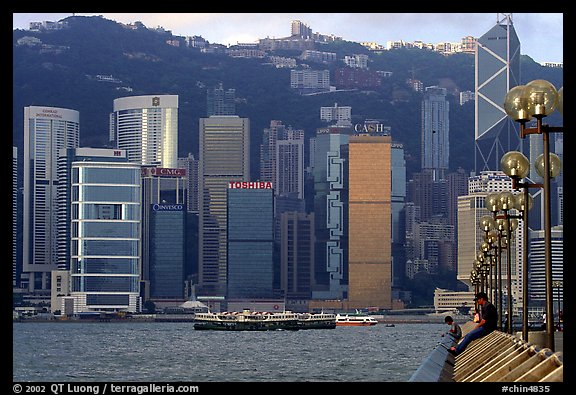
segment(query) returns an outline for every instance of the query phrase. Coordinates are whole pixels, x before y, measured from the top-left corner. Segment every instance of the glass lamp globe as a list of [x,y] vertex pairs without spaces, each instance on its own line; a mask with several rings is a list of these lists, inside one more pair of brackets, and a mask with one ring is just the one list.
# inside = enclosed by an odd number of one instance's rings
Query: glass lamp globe
[[527,157],[518,151],[510,151],[503,155],[500,162],[501,168],[504,173],[508,176],[512,178],[517,178],[521,179],[527,177],[529,173],[530,169],[530,163]]
[[563,87],[561,87],[558,91],[558,99],[557,110],[563,117]]
[[491,212],[497,212],[500,210],[499,193],[495,192],[497,193],[491,193],[486,196],[485,201],[485,207]]
[[[560,159],[557,155],[553,153],[549,153],[549,168],[550,178],[555,178],[561,173],[562,163]],[[545,173],[544,164],[544,154],[540,154],[535,161],[534,166],[538,174],[543,178]]]
[[540,79],[529,82],[525,87],[523,93],[527,100],[527,112],[530,117],[544,117],[549,115],[554,111],[557,106],[558,98],[558,93],[555,87],[550,82]]
[[509,219],[510,230],[513,231],[515,231],[518,227],[518,219],[514,218],[510,218],[512,219]]
[[524,93],[525,85],[520,85],[515,87],[514,87],[508,91],[505,97],[504,106],[505,111],[509,117],[511,117],[514,121],[523,122],[529,121],[531,118],[527,111],[528,107],[528,100]]
[[479,221],[480,229],[481,229],[486,232],[491,231],[489,230],[494,229],[495,225],[494,219],[490,216],[486,215],[481,217]]
[[480,249],[484,252],[486,253],[487,252],[490,250],[490,246],[489,243],[485,242],[482,242],[480,246]]
[[[508,221],[504,218],[498,218],[496,221],[496,226],[499,231],[505,231],[508,225]],[[503,239],[505,238],[500,238]]]
[[501,191],[498,196],[500,209],[506,211],[515,208],[515,199],[513,193],[509,191]]
[[492,245],[497,245],[498,236],[499,236],[498,230],[494,229],[490,231],[489,230],[487,237],[488,235],[488,243]]
[[482,251],[478,251],[476,257],[476,261],[481,262],[479,263],[483,263],[485,259],[484,253]]
[[516,208],[522,212],[526,210],[531,210],[533,206],[533,198],[529,193],[528,196],[528,200],[526,203],[525,198],[525,193],[521,193],[515,196],[516,202]]

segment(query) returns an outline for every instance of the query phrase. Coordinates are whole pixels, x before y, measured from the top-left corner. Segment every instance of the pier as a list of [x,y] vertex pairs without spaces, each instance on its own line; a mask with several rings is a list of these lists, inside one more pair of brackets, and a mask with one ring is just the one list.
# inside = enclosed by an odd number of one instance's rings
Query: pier
[[[521,340],[520,334],[514,335],[495,330],[489,334],[470,343],[464,352],[455,357],[447,350],[458,343],[450,336],[445,336],[410,378],[409,382],[563,382],[563,332],[555,332],[555,351],[539,346],[546,338],[544,332],[529,332],[528,341]],[[474,322],[468,322],[462,326],[463,336],[476,326]]]

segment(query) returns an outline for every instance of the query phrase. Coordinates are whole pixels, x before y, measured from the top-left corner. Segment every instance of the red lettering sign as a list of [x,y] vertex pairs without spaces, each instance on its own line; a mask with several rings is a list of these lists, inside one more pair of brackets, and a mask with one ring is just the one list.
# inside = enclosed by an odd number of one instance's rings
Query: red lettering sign
[[271,182],[255,181],[256,182],[238,181],[230,181],[229,184],[229,188],[232,189],[273,189],[272,184]]

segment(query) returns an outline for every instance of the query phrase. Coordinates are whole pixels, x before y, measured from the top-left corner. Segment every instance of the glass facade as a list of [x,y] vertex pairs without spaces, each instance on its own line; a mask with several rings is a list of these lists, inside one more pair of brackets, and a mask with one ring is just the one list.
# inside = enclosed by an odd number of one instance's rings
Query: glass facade
[[75,300],[75,312],[88,311],[137,311],[139,293],[140,205],[140,165],[130,163],[113,157],[115,150],[101,149],[90,149],[91,160],[82,161],[82,154],[71,158],[71,205],[70,250],[71,294]]
[[232,298],[271,298],[273,294],[273,230],[274,226],[273,189],[228,189],[228,284],[227,297]]
[[476,96],[475,105],[475,169],[477,173],[484,170],[500,170],[500,157],[506,152],[513,150],[521,150],[521,142],[517,124],[507,116],[503,108],[504,98],[510,89],[520,84],[520,43],[512,22],[512,14],[504,14],[503,18],[492,28],[478,39],[476,48],[475,87]]
[[[160,211],[152,209],[149,233],[150,247],[149,255],[150,259],[150,298],[179,299],[184,299],[184,272],[185,250],[185,211],[183,205],[173,205],[178,207],[173,209]],[[159,205],[153,205],[154,208]]]

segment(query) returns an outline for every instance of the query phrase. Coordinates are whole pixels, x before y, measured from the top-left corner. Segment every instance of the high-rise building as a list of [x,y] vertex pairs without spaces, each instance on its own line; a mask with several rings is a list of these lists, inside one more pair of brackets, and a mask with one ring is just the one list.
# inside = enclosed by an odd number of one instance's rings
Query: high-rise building
[[207,90],[207,116],[236,115],[235,98],[235,89],[224,90],[222,82],[218,86]]
[[142,178],[142,210],[141,239],[142,243],[141,252],[141,279],[144,286],[141,290],[141,294],[145,300],[151,299],[155,301],[168,300],[184,300],[184,293],[186,241],[185,237],[186,209],[185,205],[186,169],[180,168],[164,168],[152,166],[143,166],[141,174]]
[[315,214],[311,213],[297,212],[282,212],[280,220],[281,236],[280,283],[280,287],[287,299],[310,299],[312,295],[312,286],[314,282],[314,220]]
[[199,160],[195,158],[193,154],[189,153],[187,157],[178,159],[178,168],[186,169],[186,201],[187,211],[190,213],[198,213],[199,209],[198,203],[199,199],[198,188],[198,176]]
[[18,160],[18,152],[17,147],[13,146],[12,169],[12,284],[15,288],[19,282],[19,274],[20,268],[19,259],[20,241],[18,236],[19,232],[19,225],[18,221],[20,208],[19,195],[19,183]]
[[296,130],[289,126],[287,127],[278,120],[272,120],[269,128],[264,129],[262,143],[260,146],[260,181],[267,181],[272,182],[275,187],[275,196],[297,196],[298,199],[303,199],[304,195],[304,130]]
[[[468,195],[458,196],[458,260],[457,279],[468,285],[469,289],[473,289],[470,283],[470,273],[473,267],[480,245],[485,240],[485,234],[479,224],[480,218],[485,215],[492,216],[492,212],[487,211],[485,203],[486,196],[490,193],[506,191],[512,191],[512,180],[501,171],[485,171],[477,175],[468,178]],[[519,219],[518,226],[514,232],[510,246],[511,254],[512,294],[515,301],[515,308],[522,305],[522,285],[523,238],[524,222]],[[507,284],[507,258],[504,252],[501,262],[501,272],[503,284]],[[511,214],[518,215],[514,209]],[[507,295],[507,288],[503,291]]]
[[227,233],[228,243],[227,251],[228,265],[228,278],[227,297],[231,299],[268,299],[273,297],[273,286],[274,272],[273,267],[274,195],[271,182],[230,182],[228,189]]
[[348,290],[347,284],[348,264],[348,212],[347,208],[348,198],[347,158],[349,137],[353,133],[351,126],[331,126],[317,130],[314,147],[314,162],[310,164],[313,169],[314,183],[315,242],[314,275],[314,286],[313,299],[346,299]]
[[496,25],[478,39],[475,54],[476,61],[475,74],[475,167],[476,173],[486,170],[500,170],[500,159],[504,153],[513,150],[521,150],[521,142],[517,125],[505,112],[503,106],[505,96],[510,89],[521,84],[520,79],[520,43],[512,22],[512,14],[498,14]]
[[345,123],[349,125],[351,124],[351,106],[340,106],[336,103],[331,107],[320,107],[320,120],[333,123]]
[[392,259],[391,248],[392,244],[391,201],[392,188],[391,181],[392,176],[391,137],[374,133],[362,133],[349,137],[349,226],[348,230],[349,268],[349,286],[348,299],[350,307],[355,308],[374,306],[389,310],[392,306]]
[[422,115],[421,154],[422,168],[432,172],[433,180],[437,180],[444,179],[445,173],[449,167],[449,103],[446,99],[446,88],[441,88],[436,86],[426,87],[422,107]]
[[[543,230],[532,230],[530,234],[529,284],[528,288],[529,304],[545,306],[546,297],[545,264],[545,238]],[[554,300],[553,307],[555,311],[557,309],[558,297],[560,294],[560,303],[563,304],[563,272],[564,263],[563,246],[563,226],[553,226],[551,230],[551,253],[552,275],[552,281],[558,281],[562,282],[559,288],[553,289],[553,298]]]
[[69,201],[70,223],[69,227],[70,243],[70,295],[74,301],[74,312],[107,311],[120,311],[137,312],[140,308],[139,288],[140,266],[140,226],[141,202],[140,165],[128,162],[126,151],[113,149],[84,148],[62,150],[63,165],[59,170],[67,173],[71,192]]
[[405,253],[403,245],[405,238],[405,230],[403,218],[404,209],[406,197],[406,164],[404,156],[404,149],[402,143],[392,143],[391,150],[392,171],[391,198],[392,222],[392,254],[393,264],[392,268],[393,282],[394,287],[402,285],[405,261]]
[[42,292],[48,294],[51,288],[50,282],[51,278],[50,271],[58,269],[57,220],[57,189],[58,185],[57,164],[59,150],[63,148],[76,148],[79,144],[79,112],[74,110],[62,108],[34,106],[24,107],[24,144],[23,167],[24,171],[23,184],[23,246],[21,286],[31,292]]
[[249,181],[250,175],[250,145],[249,141],[250,124],[249,119],[236,116],[213,116],[199,119],[199,129],[200,133],[199,144],[199,255],[198,265],[199,283],[198,295],[215,296],[225,296],[227,284],[227,193],[230,181]]
[[134,96],[115,99],[113,103],[113,112],[110,116],[110,139],[116,147],[127,151],[129,161],[143,165],[154,165],[166,168],[176,168],[178,155],[178,95],[146,95],[144,96]]

